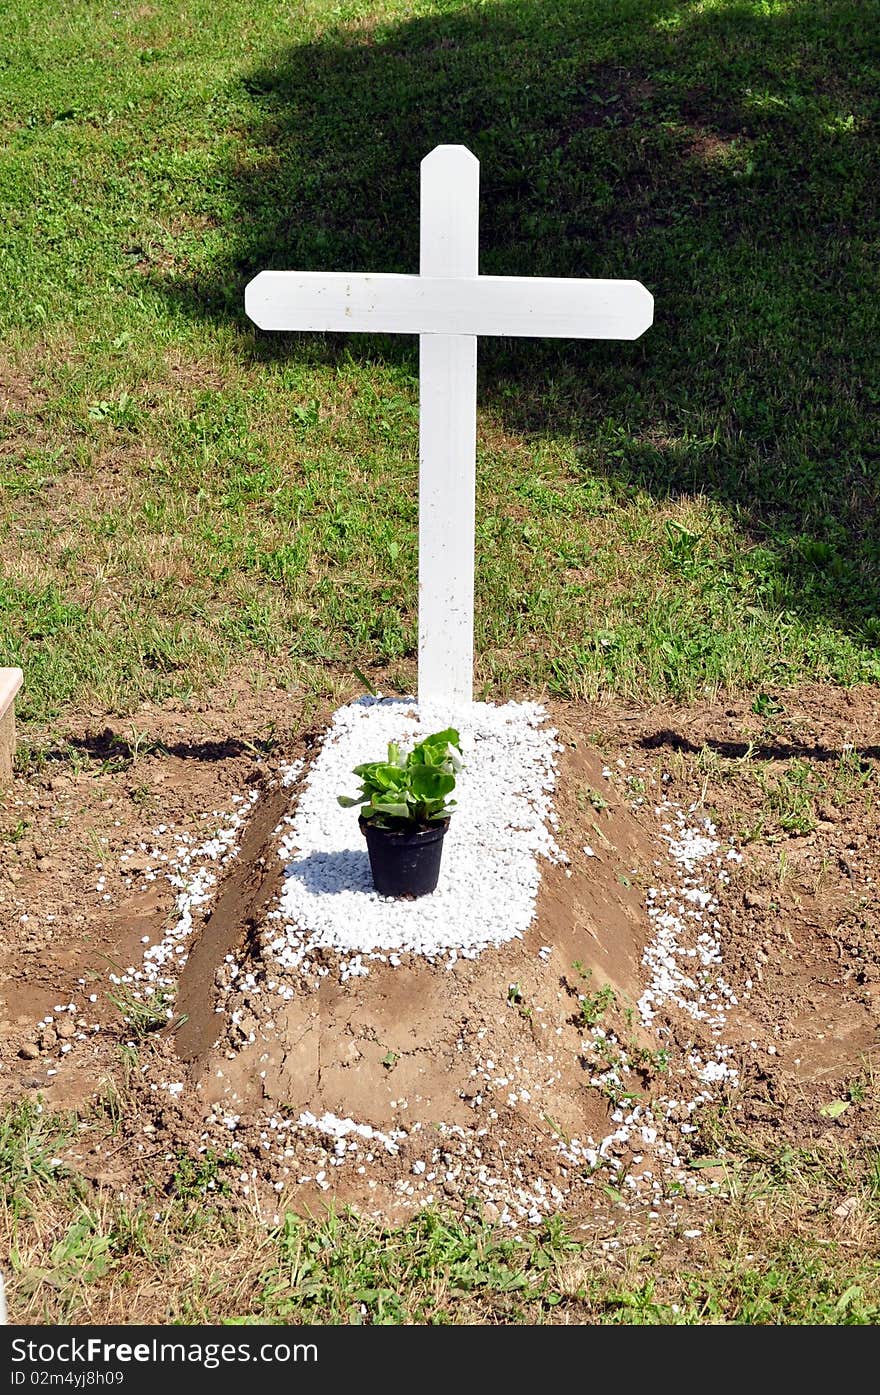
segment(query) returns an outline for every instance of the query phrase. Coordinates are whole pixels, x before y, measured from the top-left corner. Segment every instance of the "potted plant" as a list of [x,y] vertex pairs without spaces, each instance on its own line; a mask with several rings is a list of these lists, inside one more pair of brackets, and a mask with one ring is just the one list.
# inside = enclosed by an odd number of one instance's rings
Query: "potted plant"
[[357,797],[337,796],[342,807],[360,806],[359,826],[365,835],[375,889],[382,895],[418,897],[433,892],[438,883],[443,841],[455,803],[448,798],[455,786],[457,773],[462,767],[457,730],[449,728],[426,737],[404,756],[398,743],[389,743],[387,760],[358,765],[352,772],[360,778],[362,787]]

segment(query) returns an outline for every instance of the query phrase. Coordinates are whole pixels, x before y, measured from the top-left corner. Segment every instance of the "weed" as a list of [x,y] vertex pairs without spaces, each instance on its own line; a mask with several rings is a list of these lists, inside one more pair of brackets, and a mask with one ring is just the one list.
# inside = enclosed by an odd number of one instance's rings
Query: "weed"
[[849,1083],[845,1095],[850,1103],[861,1105],[878,1099],[878,1077],[875,1063],[869,1059],[865,1061],[863,1071]]
[[762,691],[754,699],[751,708],[752,712],[765,718],[780,716],[784,711],[784,707],[768,693]]
[[192,1202],[202,1200],[209,1192],[221,1196],[229,1196],[231,1188],[228,1181],[223,1174],[224,1170],[240,1164],[240,1159],[233,1148],[220,1155],[210,1148],[204,1148],[195,1157],[184,1151],[178,1151],[170,1184],[171,1194],[182,1202]]
[[113,992],[106,995],[119,1012],[123,1022],[136,1042],[142,1040],[150,1034],[167,1026],[173,1015],[171,1005],[173,1001],[173,992],[161,986],[138,991],[120,983]]
[[601,1021],[604,1016],[615,1004],[615,994],[610,985],[604,984],[593,994],[585,994],[579,995],[581,1007],[581,1016],[585,1026],[590,1027]]
[[577,801],[579,806],[583,811],[588,805],[598,812],[607,810],[609,806],[608,802],[598,790],[587,786],[577,792]]
[[631,1044],[627,1046],[628,1058],[633,1067],[649,1077],[666,1074],[669,1068],[670,1056],[668,1049],[664,1048],[653,1049]]
[[[599,1023],[607,1012],[615,1006],[616,996],[610,984],[605,983],[595,993],[583,992],[578,994],[581,1021],[584,1026],[591,1027]],[[575,960],[572,966],[585,984],[592,980],[592,971],[584,966],[581,961]]]
[[515,1006],[521,1018],[530,1022],[533,1016],[533,1012],[532,1007],[526,1004],[521,984],[517,982],[509,984],[507,994],[507,1001],[510,1006]]
[[804,759],[793,759],[785,765],[774,769],[754,768],[753,775],[761,794],[761,803],[758,815],[749,828],[742,829],[742,836],[747,840],[754,841],[765,837],[771,840],[778,838],[781,834],[804,834],[813,831],[817,819],[815,801],[826,789],[821,772]]
[[865,801],[870,801],[876,781],[876,774],[871,762],[864,759],[859,752],[852,747],[846,747],[841,751],[834,777],[834,788],[842,804],[851,799],[859,798]]
[[49,1111],[40,1100],[24,1099],[0,1116],[0,1185],[5,1204],[16,1217],[27,1210],[33,1197],[56,1186],[60,1177],[66,1176],[68,1171],[58,1156],[75,1134],[76,1124],[72,1118]]
[[791,874],[791,860],[784,849],[780,851],[777,869],[777,879],[780,890],[783,889]]
[[593,1058],[589,1062],[589,1068],[597,1073],[590,1077],[590,1084],[601,1091],[615,1108],[623,1104],[629,1104],[641,1098],[639,1092],[626,1088],[625,1079],[630,1072],[632,1063],[628,1053],[613,1033],[599,1030],[591,1038]]

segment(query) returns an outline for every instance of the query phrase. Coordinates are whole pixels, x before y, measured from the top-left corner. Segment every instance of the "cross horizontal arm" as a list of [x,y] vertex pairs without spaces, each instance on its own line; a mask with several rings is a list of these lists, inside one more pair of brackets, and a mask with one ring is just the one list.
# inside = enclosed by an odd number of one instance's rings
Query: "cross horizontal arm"
[[653,322],[653,296],[637,281],[499,277],[440,278],[411,275],[263,271],[245,289],[246,314],[263,330],[343,331],[380,333],[490,335],[632,340],[640,336]]

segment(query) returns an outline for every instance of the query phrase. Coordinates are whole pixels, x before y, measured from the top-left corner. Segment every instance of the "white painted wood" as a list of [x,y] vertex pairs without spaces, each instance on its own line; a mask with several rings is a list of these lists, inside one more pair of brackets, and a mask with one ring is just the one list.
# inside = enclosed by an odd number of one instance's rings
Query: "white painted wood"
[[476,433],[476,343],[479,335],[633,340],[653,323],[653,297],[636,281],[478,276],[478,161],[464,146],[439,146],[422,161],[420,275],[263,271],[245,289],[246,314],[262,329],[331,332],[411,333],[420,335],[419,700],[446,698],[466,702],[472,697],[475,437]]
[[653,322],[653,298],[638,281],[474,276],[467,277],[263,271],[246,288],[246,311],[263,330],[298,329],[329,332],[337,331],[414,334],[455,334],[632,340],[640,336]]
[[17,667],[0,667],[0,791],[10,785],[13,777],[13,768],[16,746],[15,723],[15,698],[22,685],[23,677],[22,670]]
[[0,719],[4,716],[12,705],[16,696],[22,685],[24,675],[20,667],[0,667]]
[[[421,333],[420,342],[419,601],[419,700],[441,699],[466,703],[472,699],[473,641],[477,339],[472,333]],[[420,286],[474,285],[478,273],[479,163],[463,146],[439,146],[421,164],[420,261]],[[440,275],[448,278],[438,283],[427,279]]]

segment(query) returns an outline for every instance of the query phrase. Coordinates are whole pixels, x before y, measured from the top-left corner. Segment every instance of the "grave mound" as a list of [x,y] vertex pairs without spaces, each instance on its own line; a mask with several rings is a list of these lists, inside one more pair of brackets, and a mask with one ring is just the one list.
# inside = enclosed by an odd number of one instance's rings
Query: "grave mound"
[[[648,805],[639,773],[606,766],[596,749],[574,737],[560,739],[534,704],[474,705],[468,715],[366,699],[341,710],[311,762],[287,766],[256,798],[241,844],[180,976],[175,1044],[187,1075],[165,1086],[206,1124],[202,1144],[216,1152],[233,1140],[249,1192],[296,1190],[301,1205],[326,1195],[386,1215],[469,1195],[513,1225],[551,1212],[600,1172],[658,1191],[663,1163],[679,1166],[678,1154],[668,1135],[670,1015],[688,1020],[687,1087],[673,1108],[675,1138],[706,1094],[706,1082],[734,1078],[719,1037],[725,1018],[696,1000],[719,1000],[717,935],[708,928],[731,854],[704,821],[665,801]],[[465,763],[440,888],[419,902],[391,902],[375,895],[355,817],[335,803],[353,765],[394,739],[406,743],[454,719],[460,722]],[[673,894],[686,900],[675,915],[665,905]]]

